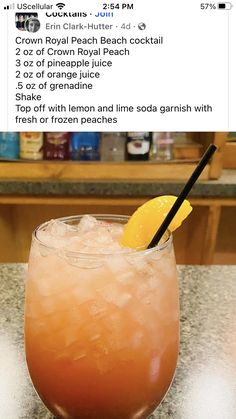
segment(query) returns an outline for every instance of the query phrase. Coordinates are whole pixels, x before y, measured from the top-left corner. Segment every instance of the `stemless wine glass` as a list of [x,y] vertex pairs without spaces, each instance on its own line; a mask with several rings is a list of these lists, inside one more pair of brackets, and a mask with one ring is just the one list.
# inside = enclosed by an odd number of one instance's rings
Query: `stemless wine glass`
[[[161,402],[171,383],[176,367],[179,343],[179,310],[176,268],[171,235],[166,233],[165,241],[155,248],[143,251],[131,251],[124,249],[115,252],[108,250],[99,255],[95,246],[92,254],[85,253],[84,246],[75,251],[68,250],[62,233],[51,241],[47,231],[49,223],[44,223],[33,232],[26,289],[25,318],[25,344],[27,364],[33,384],[43,402],[57,418],[74,419],[132,419],[147,418]],[[115,223],[125,224],[129,217],[109,215],[96,216],[97,220],[104,221],[105,229]],[[64,225],[72,235],[82,216],[58,219],[59,226]],[[101,233],[98,240],[102,243]],[[95,228],[93,235],[98,234]]]

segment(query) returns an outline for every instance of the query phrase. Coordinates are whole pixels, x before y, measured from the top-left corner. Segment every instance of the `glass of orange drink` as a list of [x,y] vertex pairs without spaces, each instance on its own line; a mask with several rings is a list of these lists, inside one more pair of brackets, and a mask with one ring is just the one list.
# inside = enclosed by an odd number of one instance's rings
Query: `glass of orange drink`
[[33,234],[26,285],[25,316],[25,346],[28,368],[35,389],[46,406],[57,418],[72,419],[132,419],[147,418],[161,402],[172,381],[177,362],[179,343],[179,309],[176,267],[171,234],[167,232],[161,244],[152,249],[138,250],[120,246],[119,241],[129,217],[112,215],[96,216],[85,216],[68,217],[50,221],[39,226]]

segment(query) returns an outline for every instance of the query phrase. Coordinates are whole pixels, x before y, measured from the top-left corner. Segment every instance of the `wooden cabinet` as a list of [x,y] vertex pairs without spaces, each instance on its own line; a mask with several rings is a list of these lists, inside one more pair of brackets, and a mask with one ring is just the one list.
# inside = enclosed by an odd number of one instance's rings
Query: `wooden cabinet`
[[[90,213],[102,213],[131,214],[140,205],[146,201],[148,197],[108,197],[104,198],[98,197],[38,197],[28,196],[24,197],[14,196],[0,197],[0,232],[1,236],[0,247],[0,262],[27,262],[32,232],[36,226],[47,220],[63,216]],[[232,221],[236,215],[236,198],[229,199],[199,198],[191,198],[190,201],[194,209],[181,228],[174,233],[174,240],[177,263],[184,264],[216,264],[220,263],[235,264],[236,246],[236,228]]]

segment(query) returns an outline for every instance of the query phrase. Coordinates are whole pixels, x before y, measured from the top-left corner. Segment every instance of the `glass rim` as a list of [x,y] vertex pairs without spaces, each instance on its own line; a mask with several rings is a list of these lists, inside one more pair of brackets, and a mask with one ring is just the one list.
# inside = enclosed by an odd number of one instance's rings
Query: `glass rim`
[[61,217],[53,219],[47,221],[42,223],[36,227],[32,234],[32,239],[36,240],[36,242],[48,249],[60,251],[61,249],[68,256],[80,258],[104,258],[114,256],[137,256],[146,255],[150,254],[154,252],[160,252],[167,248],[168,246],[172,244],[173,238],[172,234],[168,228],[166,231],[167,237],[164,242],[152,248],[143,250],[127,248],[127,251],[122,250],[108,253],[91,253],[78,251],[74,251],[63,248],[58,248],[54,246],[51,246],[39,239],[37,235],[38,231],[42,230],[52,221],[65,222],[71,220],[80,220],[83,216],[88,215],[92,216],[98,220],[110,220],[114,222],[125,221],[127,222],[131,216],[126,215],[112,214],[79,214],[81,215],[76,215]]

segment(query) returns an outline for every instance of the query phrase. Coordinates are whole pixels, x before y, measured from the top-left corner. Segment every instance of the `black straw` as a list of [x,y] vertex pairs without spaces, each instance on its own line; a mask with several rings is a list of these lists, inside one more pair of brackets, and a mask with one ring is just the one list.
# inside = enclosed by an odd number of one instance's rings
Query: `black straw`
[[199,163],[192,174],[178,197],[169,212],[161,225],[148,246],[148,248],[152,248],[156,246],[159,242],[169,225],[179,209],[183,202],[186,198],[195,183],[210,159],[217,149],[216,145],[211,144],[206,151],[203,156]]

